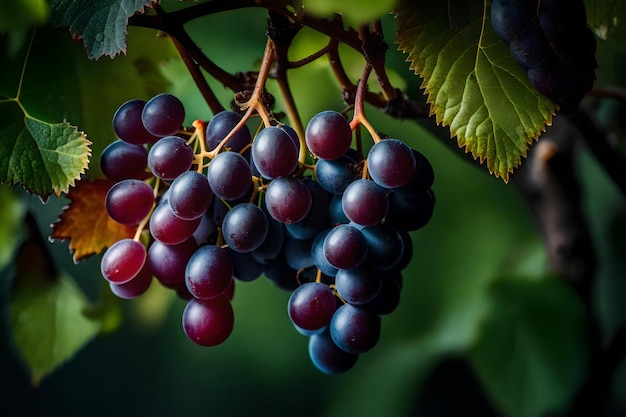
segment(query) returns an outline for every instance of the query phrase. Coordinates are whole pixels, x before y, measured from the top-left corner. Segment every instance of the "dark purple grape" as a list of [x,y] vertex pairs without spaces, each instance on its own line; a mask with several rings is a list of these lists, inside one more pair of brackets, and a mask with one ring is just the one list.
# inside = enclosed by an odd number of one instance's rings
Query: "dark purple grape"
[[[242,116],[232,111],[223,111],[216,114],[209,122],[206,128],[206,144],[209,151],[215,149],[219,144],[241,120]],[[238,153],[251,143],[251,135],[248,127],[244,124],[229,140],[226,144],[226,148]]]
[[143,124],[148,132],[155,136],[162,137],[175,134],[180,129],[185,118],[185,110],[181,101],[176,97],[170,94],[162,93],[151,98],[144,106],[141,117]]
[[329,331],[326,331],[316,334],[310,336],[308,348],[309,355],[312,362],[317,369],[327,374],[333,375],[345,372],[353,367],[356,363],[358,358],[357,354],[349,353],[339,348],[331,339]]
[[196,242],[200,245],[208,242],[210,238],[217,230],[217,226],[210,215],[207,213],[200,218],[200,223],[196,229],[193,233],[193,237]]
[[289,135],[293,142],[298,153],[300,150],[300,141],[297,133],[291,126],[283,124],[278,124],[280,125],[276,126],[283,130]]
[[192,147],[182,138],[175,136],[167,136],[158,140],[151,148],[148,154],[148,165],[152,173],[159,178],[166,180],[173,180],[185,171],[189,170],[194,159],[194,152]]
[[542,64],[554,54],[548,40],[538,23],[536,17],[518,36],[509,43],[509,47],[513,56],[516,61],[522,68],[526,69],[537,66]]
[[129,281],[121,284],[116,284],[112,282],[108,282],[111,290],[117,297],[125,299],[133,299],[138,297],[146,292],[150,286],[153,278],[152,273],[146,262],[138,274]]
[[367,161],[369,174],[374,181],[381,186],[387,188],[396,188],[408,183],[414,174],[416,162],[412,150],[402,141],[395,139],[385,139],[374,144],[368,154]]
[[105,208],[110,217],[120,224],[135,225],[141,222],[150,212],[155,201],[152,187],[142,181],[133,179],[127,179],[113,185],[108,191],[105,198]]
[[284,225],[270,217],[268,217],[268,232],[266,237],[262,244],[256,249],[251,252],[251,254],[258,263],[267,264],[277,259],[283,247],[285,236]]
[[329,263],[336,268],[341,269],[349,269],[354,268],[361,264],[366,258],[368,249],[366,240],[361,231],[354,226],[341,224],[335,227],[329,231],[324,241],[323,247],[325,256]]
[[288,265],[293,269],[297,271],[314,266],[314,263],[311,251],[313,239],[308,239],[304,240],[300,239],[296,239],[286,236],[284,244],[284,250],[283,254]]
[[412,148],[412,150],[416,163],[414,173],[408,183],[400,187],[393,189],[406,195],[416,195],[424,192],[431,188],[434,182],[434,171],[432,166],[428,159],[420,152]]
[[340,297],[350,304],[359,305],[367,303],[373,300],[378,294],[382,286],[382,281],[380,272],[366,264],[362,264],[358,267],[347,270],[338,270],[335,279],[335,283],[336,289]]
[[315,265],[322,273],[330,277],[335,277],[338,271],[339,270],[329,263],[324,254],[324,241],[328,232],[332,229],[326,229],[315,236],[311,245],[311,255]]
[[148,251],[147,260],[154,277],[164,286],[170,288],[177,288],[185,285],[185,271],[188,261],[198,248],[198,244],[191,238],[181,243],[172,245],[167,245],[157,241],[153,242]]
[[403,229],[395,229],[399,235],[402,241],[403,250],[402,255],[396,264],[393,266],[392,271],[399,272],[403,271],[409,264],[412,258],[413,254],[413,243],[412,238],[410,234],[407,230]]
[[246,203],[241,203],[233,207],[226,215],[223,220],[222,229],[224,240],[231,249],[238,252],[249,252],[259,247],[263,242],[267,235],[269,226],[267,217],[263,211],[254,204]]
[[227,200],[235,200],[244,196],[249,190],[252,184],[252,174],[250,165],[243,156],[235,152],[221,152],[210,163],[207,170],[207,177],[213,191],[218,197]]
[[388,213],[389,204],[385,190],[373,181],[365,179],[359,179],[350,184],[346,189],[342,197],[342,209],[347,218],[360,225],[367,226],[380,223]]
[[395,310],[399,304],[401,296],[401,274],[397,273],[392,276],[385,277],[382,281],[382,286],[377,296],[371,301],[361,306],[374,314],[383,315],[389,314]]
[[231,335],[234,325],[234,314],[231,303],[225,295],[221,295],[217,297],[209,300],[190,299],[183,312],[182,321],[183,330],[189,339],[198,345],[207,346],[215,346],[224,342]]
[[349,184],[355,180],[355,168],[356,162],[352,159],[345,155],[336,159],[330,160],[318,159],[315,165],[315,176],[320,185],[329,192],[336,195],[341,195]]
[[331,337],[334,343],[341,349],[349,353],[356,354],[362,354],[372,349],[377,343],[379,339],[381,330],[381,321],[379,316],[367,310],[351,304],[345,304],[337,309],[331,320],[329,327]]
[[398,229],[403,229],[409,231],[414,231],[423,227],[429,222],[433,215],[435,202],[432,190],[429,190],[416,196],[407,196],[397,192],[392,192],[388,195],[389,203],[389,212],[384,223]]
[[107,146],[103,151],[100,157],[100,168],[103,174],[108,178],[115,181],[119,181],[127,179],[143,179],[148,176],[146,172],[148,151],[144,146],[132,144],[118,139]]
[[298,152],[293,141],[287,132],[277,127],[271,126],[263,129],[258,133],[254,140],[252,147],[252,159],[256,167],[263,177],[271,179],[287,176],[293,173],[298,165]]
[[300,222],[307,215],[311,207],[312,201],[309,189],[301,180],[295,177],[281,177],[270,182],[266,189],[265,200],[267,210],[271,217],[284,224]]
[[297,288],[292,294],[288,302],[288,313],[293,324],[304,330],[315,330],[320,329],[328,325],[336,309],[336,299],[331,289],[326,284],[317,282],[308,282]]
[[338,195],[334,195],[329,204],[329,218],[332,225],[342,224],[346,224],[350,222],[350,221],[345,214],[343,210],[342,203],[342,196]]
[[352,142],[352,131],[348,121],[342,114],[329,110],[317,114],[308,122],[305,132],[305,139],[308,149],[317,157],[323,159],[335,159],[339,158],[347,152]]
[[113,128],[116,135],[122,140],[131,144],[141,145],[155,142],[159,138],[147,131],[142,122],[142,113],[146,103],[144,100],[134,99],[126,102],[117,109],[113,117]]
[[398,231],[394,228],[385,224],[379,224],[365,227],[361,231],[368,244],[368,262],[375,268],[381,270],[388,270],[394,268],[396,264],[400,261],[404,252],[404,243]]
[[190,220],[185,220],[178,217],[172,212],[166,199],[156,206],[149,220],[149,226],[150,232],[153,238],[165,244],[170,245],[181,243],[193,236],[201,222],[201,218]]
[[507,43],[518,36],[536,14],[537,6],[537,1],[533,0],[494,0],[491,6],[490,12],[492,25],[494,30],[499,37]]
[[196,171],[186,171],[176,178],[171,185],[169,189],[168,201],[171,211],[178,217],[185,220],[193,220],[199,218],[204,215],[210,204],[214,196],[206,176]]
[[115,284],[122,284],[128,282],[136,276],[141,270],[145,263],[147,255],[146,249],[143,244],[130,238],[126,238],[116,242],[107,249],[101,259],[101,273],[106,280]]
[[293,291],[300,285],[298,281],[297,271],[289,266],[283,256],[280,256],[264,266],[264,275],[279,288],[286,291]]
[[202,299],[210,299],[218,297],[225,291],[233,277],[233,262],[227,250],[214,245],[206,245],[201,247],[192,255],[187,264],[185,271],[185,280],[188,290],[195,298]]
[[242,253],[234,251],[230,248],[226,248],[233,263],[233,278],[234,278],[240,281],[247,282],[253,281],[259,278],[262,274],[264,269],[264,265],[257,261],[251,252]]

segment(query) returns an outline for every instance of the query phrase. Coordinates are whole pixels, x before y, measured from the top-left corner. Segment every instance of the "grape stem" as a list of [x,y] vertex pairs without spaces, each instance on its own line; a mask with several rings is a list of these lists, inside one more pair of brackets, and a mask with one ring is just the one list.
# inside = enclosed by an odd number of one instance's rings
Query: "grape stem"
[[363,125],[367,130],[373,139],[375,144],[382,139],[378,133],[367,119],[364,110],[364,100],[367,87],[367,81],[373,68],[370,63],[366,63],[363,72],[361,79],[359,81],[355,98],[354,111],[353,118],[349,125],[353,131],[360,125]]

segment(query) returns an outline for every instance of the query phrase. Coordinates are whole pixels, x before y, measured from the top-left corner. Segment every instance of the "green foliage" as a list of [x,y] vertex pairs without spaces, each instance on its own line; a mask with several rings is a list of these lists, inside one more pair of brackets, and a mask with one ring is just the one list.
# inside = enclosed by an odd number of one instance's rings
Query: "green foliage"
[[340,13],[347,24],[357,26],[382,17],[386,14],[392,11],[398,0],[347,0],[339,2],[332,0],[304,0],[303,3],[305,9],[313,14],[325,17],[331,17],[336,13]]
[[67,27],[75,38],[82,39],[84,43],[90,58],[97,59],[105,55],[113,57],[121,52],[126,53],[126,39],[128,18],[151,3],[151,0],[118,0],[114,1],[106,0],[83,0],[77,1],[51,0],[51,21],[53,25]]
[[20,239],[22,238],[21,234],[22,220],[25,210],[25,205],[15,192],[15,191],[7,187],[0,187],[0,200],[3,204],[0,204],[0,271],[6,267],[12,259],[16,247]]
[[[51,277],[27,277],[18,275],[11,301],[10,321],[13,331],[13,339],[29,370],[32,380],[36,384],[45,376],[72,357],[100,331],[101,323],[85,316],[85,312],[90,306],[82,293],[67,275]],[[21,286],[20,280],[37,279],[37,284],[31,282]]]
[[459,145],[481,162],[486,161],[488,170],[507,181],[509,175],[521,162],[521,157],[525,157],[529,144],[536,140],[551,120],[556,106],[537,92],[528,80],[526,72],[515,62],[506,44],[499,39],[491,27],[489,16],[490,3],[477,0],[450,2],[429,0],[420,2],[406,2],[397,9],[398,35],[397,41],[411,63],[411,68],[424,79],[423,87],[432,106],[431,113],[435,115],[437,122],[450,127],[451,135],[456,136]]
[[10,108],[16,107],[14,103],[6,102],[0,104],[0,112],[3,116],[0,123],[0,181],[12,184],[21,184],[30,192],[36,194],[45,200],[52,192],[57,196],[67,191],[87,168],[90,153],[89,144],[85,134],[79,131],[68,123],[56,123],[52,124],[32,117]]
[[508,279],[497,282],[489,293],[491,313],[484,322],[480,336],[470,353],[470,357],[489,394],[506,415],[512,417],[526,417],[558,414],[564,411],[583,381],[587,368],[588,351],[584,312],[576,297],[564,283],[553,278],[539,280]]

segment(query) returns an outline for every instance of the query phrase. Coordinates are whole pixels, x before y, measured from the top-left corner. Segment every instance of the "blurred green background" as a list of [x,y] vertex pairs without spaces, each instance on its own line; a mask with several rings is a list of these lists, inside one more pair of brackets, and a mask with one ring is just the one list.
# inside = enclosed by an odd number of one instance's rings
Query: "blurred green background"
[[[99,270],[99,255],[74,265],[65,241],[47,244],[57,266],[71,275],[94,303],[114,303],[118,316],[112,314],[109,322],[120,326],[93,339],[77,355],[34,387],[12,342],[6,318],[11,279],[15,271],[11,258],[16,242],[24,238],[21,224],[25,208],[32,211],[45,239],[67,200],[53,197],[46,204],[15,187],[0,186],[0,270],[3,319],[0,323],[0,416],[135,416],[139,415],[292,416],[535,416],[560,415],[567,407],[585,375],[587,352],[583,310],[571,290],[550,274],[540,238],[528,210],[513,185],[490,176],[483,167],[465,162],[454,149],[413,121],[399,121],[367,107],[368,117],[377,130],[403,140],[429,157],[435,171],[436,210],[430,224],[413,234],[414,256],[404,275],[403,299],[395,312],[383,318],[381,342],[371,351],[361,356],[354,368],[342,376],[324,376],[309,362],[306,338],[294,330],[287,315],[288,294],[264,278],[237,285],[233,303],[236,320],[234,332],[224,344],[210,349],[196,346],[185,337],[180,324],[184,303],[154,283],[149,293],[133,301],[111,301]],[[167,39],[157,38],[153,30],[130,28],[127,55],[88,62],[84,49],[61,30],[39,28],[24,80],[23,102],[49,117],[66,118],[86,132],[94,147],[89,177],[97,177],[99,152],[114,139],[110,120],[117,106],[130,98],[148,98],[160,91],[174,92],[185,104],[189,120],[210,118],[211,114]],[[577,152],[576,165],[583,187],[585,207],[600,261],[594,302],[608,338],[626,319],[625,199],[583,146]],[[231,72],[256,69],[265,45],[266,14],[260,8],[219,14],[196,20],[186,27],[206,53],[220,65]],[[290,80],[303,121],[324,109],[343,110],[340,91],[324,58],[290,73]],[[410,72],[404,58],[391,44],[388,61],[392,81],[414,98],[420,98],[419,79]],[[610,409],[598,415],[626,416],[626,367],[623,363],[614,382]],[[324,46],[325,38],[305,29],[297,37],[291,50],[294,61]],[[364,64],[353,51],[343,50],[347,71],[356,81]],[[2,65],[21,69],[23,54],[19,48]],[[600,113],[612,121],[620,108],[610,103]],[[232,94],[212,82],[224,104]],[[383,21],[389,40],[394,35],[391,16]],[[0,82],[4,87],[13,85],[7,77]]]

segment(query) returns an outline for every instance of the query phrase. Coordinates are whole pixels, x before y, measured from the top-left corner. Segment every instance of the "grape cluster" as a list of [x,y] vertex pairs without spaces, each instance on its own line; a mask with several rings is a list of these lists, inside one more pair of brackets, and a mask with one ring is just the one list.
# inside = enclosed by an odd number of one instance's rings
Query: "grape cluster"
[[[391,313],[399,303],[402,284],[402,273],[414,252],[410,232],[422,228],[430,219],[434,210],[433,169],[426,157],[397,139],[379,139],[364,158],[354,149],[351,125],[341,113],[324,111],[310,119],[302,142],[292,127],[280,123],[260,129],[254,138],[238,113],[223,110],[202,126],[205,135],[196,136],[181,128],[185,114],[179,99],[163,93],[147,101],[135,100],[122,104],[113,117],[113,125],[118,138],[103,151],[100,162],[103,173],[115,182],[106,196],[106,211],[116,222],[139,227],[135,239],[123,239],[110,246],[101,259],[101,272],[115,294],[126,299],[144,294],[154,278],[188,302],[181,317],[184,332],[194,343],[210,347],[224,342],[233,330],[234,316],[231,304],[236,282],[252,281],[262,276],[291,293],[286,310],[296,330],[309,337],[309,354],[314,366],[330,375],[351,369],[358,357],[378,344],[382,316]],[[301,161],[303,145],[310,162]],[[230,138],[225,144],[221,143],[228,134]]]
[[535,88],[542,94],[561,106],[565,110],[572,110],[593,85],[597,63],[595,58],[596,44],[595,36],[587,24],[586,12],[583,0],[494,0],[491,7],[491,18],[493,27],[498,36],[508,44],[513,56],[520,66],[527,70],[529,79]]

